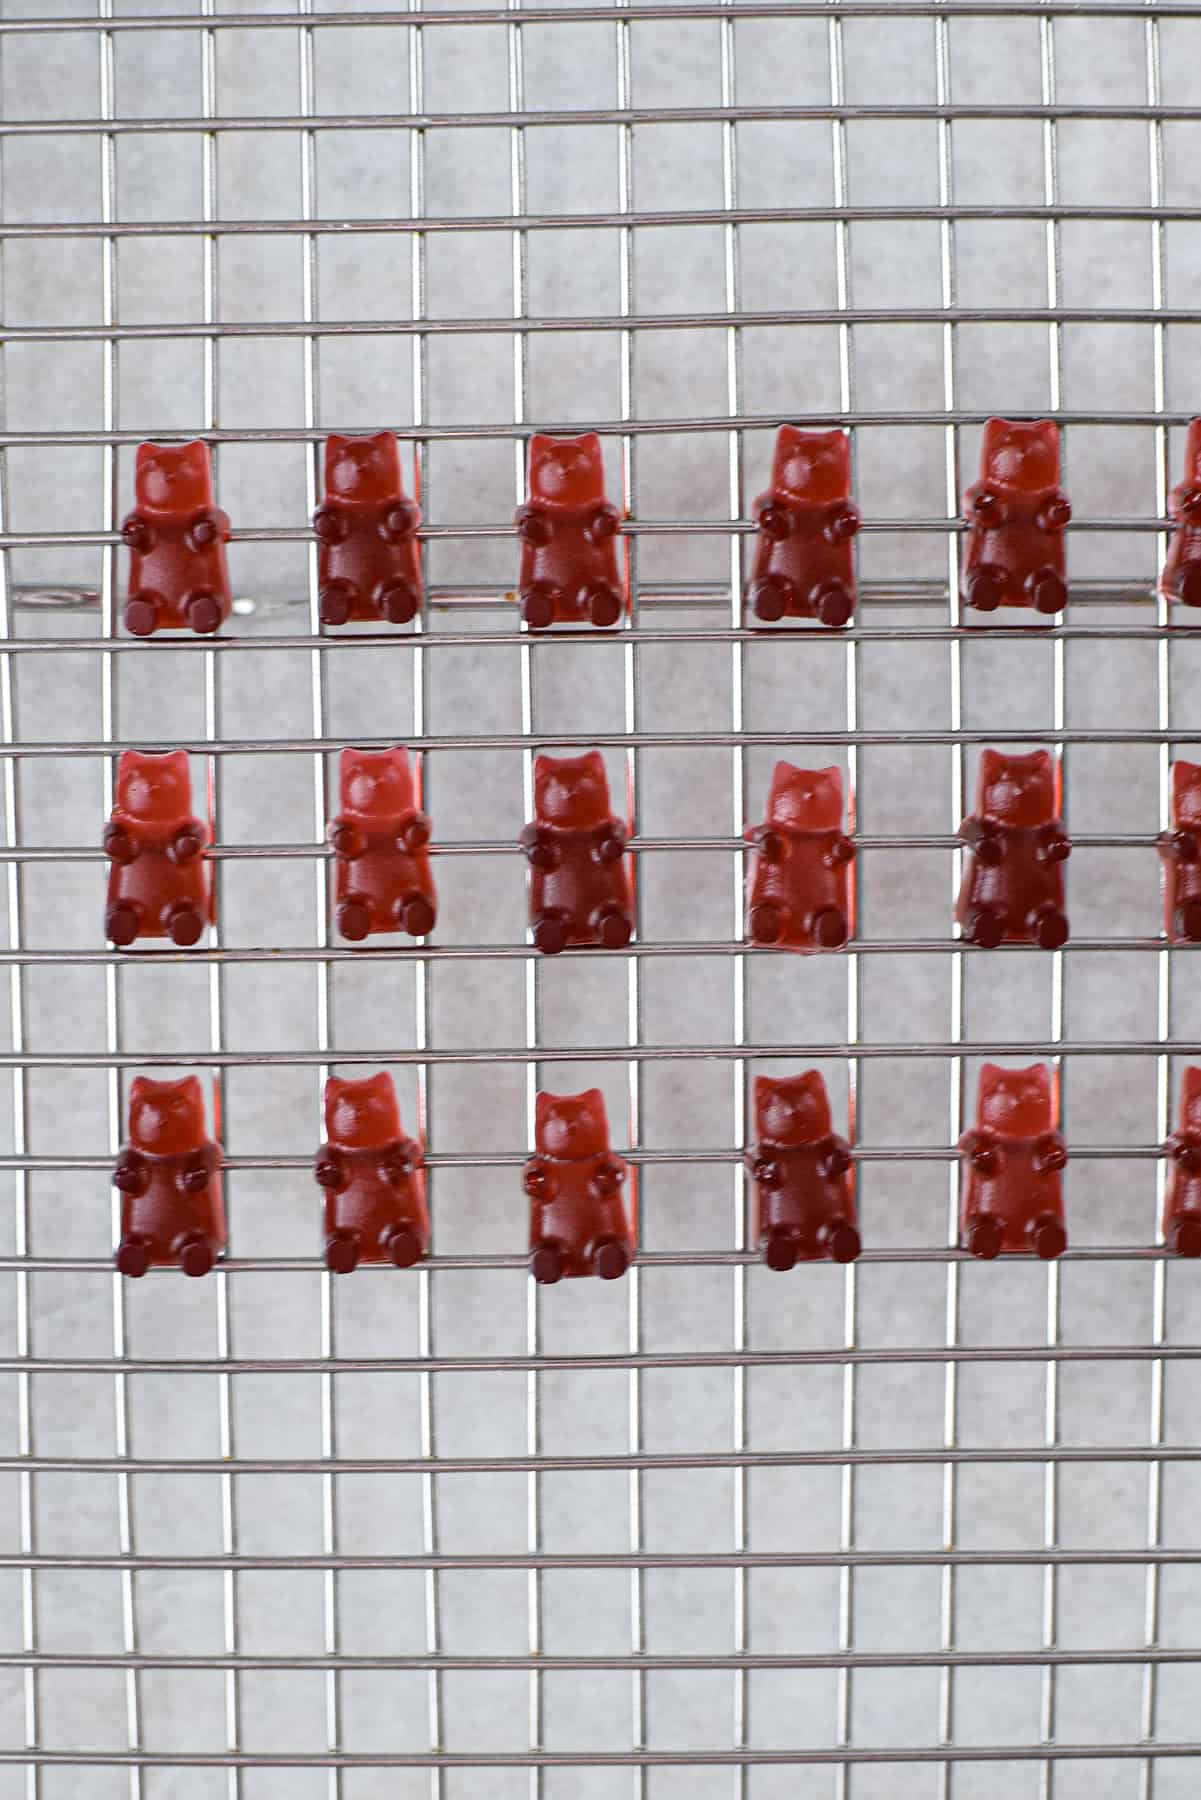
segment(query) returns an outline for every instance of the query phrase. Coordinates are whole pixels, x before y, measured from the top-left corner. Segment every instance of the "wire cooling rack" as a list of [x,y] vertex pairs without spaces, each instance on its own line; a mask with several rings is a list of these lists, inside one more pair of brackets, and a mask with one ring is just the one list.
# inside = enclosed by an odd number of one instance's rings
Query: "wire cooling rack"
[[[114,6],[43,18],[6,2],[0,24],[4,388],[0,686],[7,929],[10,1232],[0,1259],[0,1793],[30,1796],[686,1796],[1188,1796],[1196,1790],[1201,1627],[1197,1273],[1158,1248],[1159,1144],[1183,1063],[1201,1054],[1195,962],[1160,946],[1155,852],[1172,750],[1189,736],[1198,637],[1153,599],[1166,499],[1197,397],[1197,10],[1189,4],[723,4],[168,13]],[[107,1182],[132,1070],[211,1070],[224,1116],[231,1255],[208,1280],[114,1278]],[[961,953],[950,935],[956,840],[981,743],[1061,745],[1074,854],[1067,952]],[[851,427],[864,528],[858,622],[842,635],[742,630],[739,598],[749,513],[780,418]],[[640,926],[629,952],[530,959],[517,842],[536,746],[597,743],[632,793]],[[511,516],[530,429],[598,427],[628,512],[634,615],[618,641],[574,632],[533,645],[517,630]],[[188,746],[215,793],[219,930],[186,957],[103,947],[99,839],[119,745]],[[963,627],[956,592],[960,501],[990,411],[1055,415],[1064,428],[1073,601],[1061,625]],[[386,1063],[428,1138],[435,1253],[417,1272],[323,1273],[311,1166],[325,1070]],[[954,1249],[958,1137],[982,1056],[1058,1059],[1072,1156],[1063,1264],[966,1264]],[[324,432],[391,426],[419,461],[430,601],[414,633],[318,635],[312,513]],[[847,955],[815,961],[742,949],[739,845],[776,757],[842,763],[856,793],[861,924]],[[442,909],[436,941],[350,950],[329,936],[327,751],[402,740],[422,750]],[[773,1277],[746,1246],[747,1079],[819,1065],[854,1140],[865,1256]],[[239,609],[219,640],[134,642],[117,634],[133,444],[198,433],[213,443]],[[529,1284],[520,1178],[536,1089],[599,1083],[640,1181],[640,1260],[624,1283]]]

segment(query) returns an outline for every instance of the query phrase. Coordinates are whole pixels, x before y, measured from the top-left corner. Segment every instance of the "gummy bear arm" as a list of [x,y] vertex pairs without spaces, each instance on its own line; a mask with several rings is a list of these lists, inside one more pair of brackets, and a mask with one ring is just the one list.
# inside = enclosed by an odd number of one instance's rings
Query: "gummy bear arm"
[[399,1141],[399,1156],[410,1165],[410,1172],[415,1173],[424,1167],[424,1155],[422,1145],[416,1140],[403,1136]]
[[432,833],[432,825],[429,816],[421,811],[414,811],[405,819],[397,838],[397,847],[406,854],[422,849],[429,843]]
[[214,507],[206,510],[205,516],[213,525],[222,540],[228,539],[231,529],[231,522],[229,516],[223,509]]
[[998,1150],[996,1135],[990,1129],[978,1127],[970,1128],[962,1134],[958,1142],[958,1149],[963,1156],[971,1157],[981,1150]]
[[203,1191],[216,1172],[217,1159],[214,1147],[205,1144],[182,1159],[175,1175],[175,1185],[184,1194],[195,1194]]
[[1191,831],[1180,829],[1170,829],[1160,833],[1157,839],[1159,849],[1176,861],[1189,863],[1197,861],[1198,851],[1197,839]]
[[556,866],[558,859],[557,849],[551,834],[534,820],[524,826],[520,835],[520,844],[530,864],[545,870]]
[[523,1188],[530,1198],[537,1201],[543,1201],[552,1197],[554,1192],[554,1181],[549,1162],[542,1156],[535,1154],[528,1159],[523,1170]]
[[1039,842],[1041,851],[1048,860],[1057,861],[1067,860],[1071,853],[1071,842],[1062,820],[1054,818],[1041,828]]
[[849,1142],[836,1134],[831,1134],[823,1140],[822,1149],[823,1172],[830,1176],[840,1175],[850,1169],[853,1159]]
[[1057,1131],[1051,1131],[1040,1135],[1035,1144],[1035,1164],[1043,1172],[1049,1167],[1053,1170],[1060,1168],[1067,1162],[1069,1153],[1063,1136]]
[[172,837],[173,858],[177,863],[191,860],[200,855],[206,840],[206,828],[200,820],[192,816],[181,821]]
[[111,860],[125,864],[132,862],[139,855],[140,847],[136,839],[117,821],[111,820],[106,824],[103,836],[103,848],[106,854]]
[[125,1194],[135,1196],[146,1193],[150,1183],[149,1168],[143,1156],[135,1150],[128,1148],[121,1151],[114,1169],[114,1183]]
[[1201,1133],[1188,1129],[1181,1129],[1171,1133],[1165,1142],[1164,1148],[1166,1153],[1176,1161],[1187,1166],[1201,1164]]
[[629,841],[630,833],[626,822],[614,816],[609,818],[603,828],[603,834],[607,839],[616,840],[624,850]]
[[337,1192],[346,1187],[349,1179],[344,1160],[337,1148],[327,1142],[320,1145],[315,1162],[316,1179],[322,1187]]
[[999,861],[1003,858],[1005,841],[1003,833],[992,824],[978,815],[970,815],[961,824],[958,835],[960,839],[966,846],[974,851],[979,851],[981,845],[987,843],[992,861]]
[[367,847],[363,833],[356,823],[345,815],[339,815],[330,821],[327,830],[327,837],[329,842],[339,856],[348,859],[353,859],[362,855]]

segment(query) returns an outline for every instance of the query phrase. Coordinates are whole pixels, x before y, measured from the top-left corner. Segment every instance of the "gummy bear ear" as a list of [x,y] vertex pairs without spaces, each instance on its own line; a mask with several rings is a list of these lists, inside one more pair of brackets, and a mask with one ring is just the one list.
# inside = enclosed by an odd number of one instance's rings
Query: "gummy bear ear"
[[578,1115],[591,1125],[599,1128],[607,1134],[607,1117],[604,1096],[600,1089],[595,1087],[581,1093],[576,1099]]
[[983,1103],[985,1099],[1004,1087],[1006,1078],[1009,1072],[1006,1068],[991,1062],[985,1062],[980,1069],[978,1080],[978,1104]]
[[134,1077],[129,1089],[128,1102],[130,1111],[139,1106],[146,1100],[151,1098],[160,1085],[147,1076],[139,1075]]
[[1174,802],[1193,792],[1201,783],[1201,765],[1197,765],[1184,760],[1176,760],[1172,766],[1172,797]]
[[986,463],[992,459],[1006,443],[1013,429],[1014,422],[1004,418],[994,417],[987,420],[984,427],[982,442],[982,460]]
[[778,802],[795,790],[804,772],[796,766],[784,760],[780,760],[774,765],[769,790],[768,802],[769,812],[773,810]]
[[1032,429],[1034,434],[1058,457],[1059,445],[1059,428],[1055,421],[1048,419],[1042,419],[1034,422]]
[[202,1085],[198,1076],[190,1075],[174,1085],[176,1089],[187,1102],[190,1110],[197,1121],[202,1125],[204,1120],[204,1098]]
[[1005,773],[1008,767],[1009,759],[1002,752],[986,747],[982,752],[979,767],[979,783],[981,792]]

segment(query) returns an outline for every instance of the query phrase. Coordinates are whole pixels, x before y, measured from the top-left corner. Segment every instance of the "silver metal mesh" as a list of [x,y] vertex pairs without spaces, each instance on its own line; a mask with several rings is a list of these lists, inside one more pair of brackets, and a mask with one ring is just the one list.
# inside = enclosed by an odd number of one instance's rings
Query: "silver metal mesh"
[[[1192,4],[720,3],[384,10],[162,12],[107,0],[52,19],[5,0],[0,18],[4,416],[0,420],[0,720],[8,995],[0,1298],[0,1797],[593,1796],[1175,1799],[1196,1792],[1201,1638],[1197,1271],[1157,1249],[1161,1141],[1183,1064],[1201,1054],[1196,960],[1160,945],[1155,845],[1174,750],[1189,745],[1201,630],[1173,628],[1153,592],[1169,487],[1197,399],[1197,9]],[[229,1259],[205,1282],[113,1277],[108,1179],[132,1070],[211,1070],[228,1154]],[[748,516],[780,418],[850,426],[864,526],[858,623],[842,635],[746,632],[737,621]],[[1073,937],[1065,953],[961,953],[950,935],[958,827],[982,743],[1063,746]],[[515,626],[513,512],[529,430],[597,426],[628,508],[634,617],[619,639],[573,634],[531,644]],[[215,794],[220,928],[188,955],[102,947],[99,832],[120,745],[187,746]],[[536,962],[527,952],[519,831],[537,747],[598,744],[633,808],[640,927],[630,950]],[[958,610],[959,502],[991,411],[1050,413],[1065,427],[1073,603],[1055,628],[963,627]],[[965,1264],[956,1250],[957,1140],[983,1056],[1058,1058],[1072,1158],[1063,1264]],[[391,425],[418,458],[430,600],[413,634],[320,633],[310,529],[324,434]],[[429,1143],[434,1254],[417,1272],[323,1273],[311,1165],[328,1069],[386,1064]],[[776,756],[842,762],[856,795],[861,925],[847,956],[808,960],[742,949],[740,843]],[[422,750],[442,910],[435,943],[348,949],[330,936],[324,831],[334,750],[402,740]],[[866,1251],[859,1265],[770,1275],[746,1246],[747,1080],[817,1064],[851,1125]],[[536,1090],[599,1083],[639,1179],[640,1259],[624,1283],[529,1284],[520,1180]],[[134,444],[198,432],[213,442],[239,607],[216,642],[117,637]]]

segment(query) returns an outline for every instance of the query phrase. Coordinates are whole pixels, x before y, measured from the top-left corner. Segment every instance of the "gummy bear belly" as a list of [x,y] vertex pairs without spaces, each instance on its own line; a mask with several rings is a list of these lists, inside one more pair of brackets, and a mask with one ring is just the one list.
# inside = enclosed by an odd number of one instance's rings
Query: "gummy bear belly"
[[139,935],[157,937],[169,936],[163,917],[164,910],[181,903],[191,906],[207,920],[212,919],[211,896],[206,863],[199,857],[181,865],[172,862],[162,850],[143,849],[133,862],[127,864],[113,863],[109,875],[108,903],[132,902],[140,909]]

